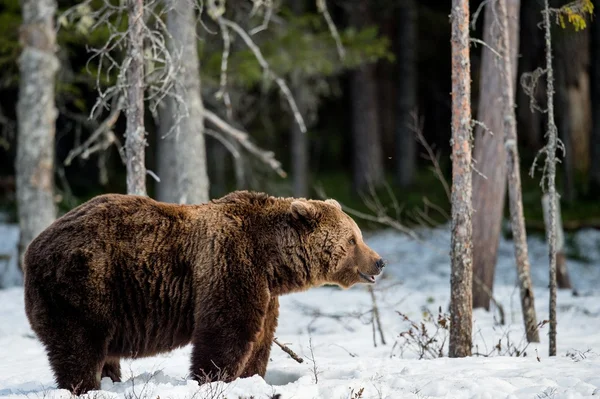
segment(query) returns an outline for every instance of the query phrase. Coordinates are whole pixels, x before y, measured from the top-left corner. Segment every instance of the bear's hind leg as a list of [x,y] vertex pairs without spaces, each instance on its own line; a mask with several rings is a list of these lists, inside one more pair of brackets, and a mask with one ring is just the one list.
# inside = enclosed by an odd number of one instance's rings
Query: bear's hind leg
[[262,377],[265,376],[275,332],[278,323],[279,307],[278,297],[274,296],[270,301],[260,337],[258,341],[254,346],[252,353],[241,375],[242,378],[250,377],[257,374]]
[[121,376],[120,359],[117,357],[107,357],[104,363],[102,370],[101,378],[108,377],[114,382],[121,382]]
[[88,331],[78,323],[63,323],[60,330],[46,330],[44,339],[50,365],[53,370],[58,388],[69,390],[75,395],[81,395],[90,390],[100,390],[101,371],[106,357],[107,343],[98,332],[92,329]]

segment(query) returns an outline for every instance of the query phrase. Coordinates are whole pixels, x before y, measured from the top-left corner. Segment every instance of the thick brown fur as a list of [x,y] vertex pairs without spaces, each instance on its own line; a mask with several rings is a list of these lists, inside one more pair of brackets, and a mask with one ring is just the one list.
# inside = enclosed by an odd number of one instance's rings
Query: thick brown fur
[[60,217],[30,244],[25,255],[25,307],[31,326],[45,346],[58,387],[80,394],[100,387],[100,377],[107,376],[118,382],[121,377],[119,359],[151,356],[192,343],[191,375],[201,383],[211,380],[231,381],[236,378],[265,374],[279,311],[278,296],[326,284],[334,284],[347,288],[359,282],[372,282],[383,266],[380,257],[363,242],[359,228],[334,200],[322,201],[274,197],[261,193],[239,191],[198,206],[161,203],[146,197],[112,194],[98,196]]

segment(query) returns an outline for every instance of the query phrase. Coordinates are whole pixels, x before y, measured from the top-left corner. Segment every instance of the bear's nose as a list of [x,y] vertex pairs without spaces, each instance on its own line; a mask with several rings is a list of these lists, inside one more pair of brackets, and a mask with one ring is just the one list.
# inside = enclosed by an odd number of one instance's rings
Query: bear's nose
[[385,266],[385,261],[381,258],[379,258],[375,263],[376,266],[378,270],[382,270]]

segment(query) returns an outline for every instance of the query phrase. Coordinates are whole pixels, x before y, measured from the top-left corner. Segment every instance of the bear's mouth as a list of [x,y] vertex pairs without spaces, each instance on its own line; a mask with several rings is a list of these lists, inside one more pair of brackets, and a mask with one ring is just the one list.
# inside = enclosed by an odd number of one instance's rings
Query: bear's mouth
[[375,277],[374,275],[369,275],[364,273],[359,270],[358,271],[359,275],[366,281],[370,283],[374,283],[376,282]]

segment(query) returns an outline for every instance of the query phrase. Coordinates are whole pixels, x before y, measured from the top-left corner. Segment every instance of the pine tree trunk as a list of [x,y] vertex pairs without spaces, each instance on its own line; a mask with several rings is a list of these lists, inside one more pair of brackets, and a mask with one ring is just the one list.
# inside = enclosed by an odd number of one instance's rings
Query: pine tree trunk
[[55,80],[59,65],[56,53],[56,38],[54,20],[57,5],[55,0],[22,0],[22,23],[20,33],[20,40],[23,47],[19,60],[20,78],[19,97],[17,107],[18,131],[18,142],[16,164],[16,189],[19,223],[20,227],[19,262],[22,266],[22,257],[29,243],[40,233],[53,222],[56,216],[56,209],[53,192],[54,188],[55,126],[57,111],[55,104]]
[[[353,186],[355,192],[366,192],[381,185],[384,179],[383,160],[381,146],[379,121],[378,117],[377,86],[374,74],[374,64],[363,64],[352,72],[350,87],[352,108],[353,158]],[[353,2],[350,8],[350,24],[358,29],[370,23],[370,17],[369,2],[365,0],[358,0]]]
[[[309,193],[309,162],[308,133],[303,133],[297,123],[294,120],[291,126],[292,149],[291,147],[292,166],[293,194],[296,197],[308,197]],[[301,115],[305,115],[306,107],[306,92],[307,88],[303,85],[301,78],[295,78],[293,83],[292,91]],[[292,7],[295,14],[299,17],[305,10],[305,1],[293,1]]]
[[129,44],[128,54],[131,58],[127,71],[127,97],[126,140],[125,144],[127,177],[127,193],[132,194],[146,196],[146,178],[145,155],[146,137],[144,118],[144,66],[143,43],[143,13],[144,9],[143,0],[128,0],[129,14],[128,40]]
[[180,100],[176,102],[176,113],[183,117],[176,126],[174,147],[176,152],[177,167],[178,203],[185,204],[196,204],[205,202],[209,200],[209,182],[207,168],[205,139],[204,134],[204,108],[201,96],[200,68],[197,50],[196,27],[196,15],[191,3],[180,1],[172,1],[167,18],[167,27],[172,36],[171,48],[175,62],[177,63],[176,74],[175,94]]
[[549,317],[550,321],[549,342],[549,356],[556,356],[556,327],[557,323],[556,316],[556,242],[557,212],[556,207],[557,201],[557,197],[555,185],[556,169],[557,131],[554,119],[554,81],[552,59],[551,24],[548,0],[544,0],[544,18],[545,40],[547,96],[548,96],[547,107],[547,133],[548,141],[546,151],[546,176],[548,199],[550,203],[548,216],[550,228],[547,232],[547,238],[549,250],[549,285],[550,289],[549,302]]
[[471,355],[472,333],[472,193],[471,158],[471,105],[470,100],[471,90],[469,38],[469,2],[465,0],[452,0],[451,22],[452,74],[452,196],[451,281],[451,318],[449,348],[449,357],[463,357]]
[[590,25],[591,33],[591,83],[590,88],[591,92],[592,112],[592,129],[590,141],[590,159],[589,190],[589,194],[591,198],[600,199],[600,24],[596,21]]
[[[475,137],[474,156],[477,170],[481,173],[473,173],[473,238],[473,274],[475,280],[473,284],[473,307],[489,310],[491,300],[489,293],[493,291],[493,287],[498,245],[501,232],[506,189],[506,152],[504,148],[504,133],[502,113],[498,111],[502,105],[499,95],[505,83],[498,69],[500,62],[497,55],[491,52],[486,46],[482,48],[482,57],[478,111],[478,118],[491,132],[487,132],[480,126],[475,127]],[[485,5],[483,39],[492,49],[501,48],[501,35],[497,12],[497,1]],[[518,28],[519,0],[511,1],[509,31],[511,44],[518,40]],[[512,65],[517,65],[517,45],[510,48]],[[513,73],[511,77],[515,83],[517,73]]]
[[[303,198],[308,197],[309,193],[308,187],[309,181],[308,158],[309,160],[308,141],[308,133],[303,133],[297,124],[293,123],[291,127],[292,143],[292,164],[293,186],[293,196]],[[303,107],[303,92],[304,88],[300,87],[293,88],[294,97],[298,105],[300,112],[304,114],[305,107]]]
[[[567,258],[564,249],[564,234],[561,217],[561,206],[557,198],[556,209],[556,244],[555,248],[556,252],[556,273],[557,287],[560,288],[571,289],[572,285],[569,276],[566,262]],[[549,198],[546,193],[542,198],[542,204],[543,214],[546,231],[550,230],[550,219],[549,215],[550,209],[549,202]]]
[[157,146],[156,156],[157,164],[157,171],[160,181],[156,185],[156,196],[157,200],[171,203],[177,203],[177,160],[176,162],[177,155],[175,151],[175,132],[171,130],[173,123],[172,112],[173,100],[169,97],[165,97],[158,110],[159,114],[159,123],[156,140]]
[[[543,59],[543,33],[540,33],[539,24],[541,16],[542,6],[541,1],[522,1],[521,7],[520,42],[519,60],[518,64],[519,68],[519,77],[523,73],[528,73],[536,69]],[[518,121],[518,129],[520,133],[520,139],[523,143],[525,147],[533,153],[537,152],[543,146],[542,141],[543,119],[544,115],[530,108],[530,104],[529,97],[521,87],[518,87],[517,94],[519,108],[517,109]],[[545,97],[544,99],[545,90],[542,84],[538,84],[534,97],[539,104],[545,104]]]
[[[564,161],[565,176],[563,201],[570,203],[576,200],[577,196],[576,179],[577,175],[587,176],[590,166],[590,139],[592,128],[592,118],[590,84],[590,28],[577,31],[570,27],[566,29],[560,29],[554,40],[554,55],[553,62],[555,67],[556,85],[556,100],[555,104],[556,120],[559,134],[566,148],[566,153]],[[554,6],[559,7],[565,5],[565,1],[554,0]]]
[[396,180],[401,187],[407,187],[413,182],[416,168],[416,140],[412,126],[414,122],[412,113],[417,111],[417,84],[418,80],[417,65],[417,5],[415,0],[407,0],[399,3],[398,8],[398,52],[397,71],[399,84],[396,135]]
[[[534,298],[533,287],[531,282],[527,240],[522,200],[519,154],[517,144],[517,138],[514,93],[514,76],[513,72],[516,68],[516,59],[514,58],[516,43],[512,42],[510,36],[517,37],[516,33],[511,35],[511,29],[509,25],[509,18],[516,18],[518,24],[518,11],[521,0],[497,0],[497,13],[501,28],[501,46],[503,59],[501,63],[503,70],[500,74],[503,81],[501,93],[503,105],[502,109],[504,133],[504,143],[506,150],[506,156],[508,175],[509,201],[513,238],[520,290],[520,296],[525,329],[528,342],[539,342],[539,334],[537,330],[537,321]],[[513,13],[509,17],[507,3],[513,8]]]

